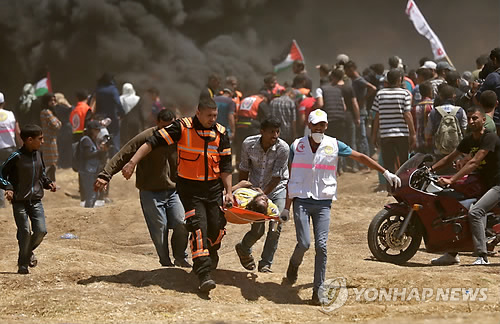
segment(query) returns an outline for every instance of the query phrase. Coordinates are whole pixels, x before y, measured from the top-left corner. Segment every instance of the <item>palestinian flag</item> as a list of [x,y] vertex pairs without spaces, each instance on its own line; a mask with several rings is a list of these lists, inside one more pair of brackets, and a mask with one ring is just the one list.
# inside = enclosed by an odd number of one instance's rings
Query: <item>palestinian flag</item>
[[285,69],[291,66],[295,60],[300,60],[305,63],[304,57],[296,41],[292,39],[291,45],[287,46],[280,56],[272,60],[272,64],[274,65],[274,71],[277,72]]
[[38,97],[42,96],[47,93],[52,91],[50,76],[49,72],[47,72],[45,77],[36,82],[35,87],[35,95]]

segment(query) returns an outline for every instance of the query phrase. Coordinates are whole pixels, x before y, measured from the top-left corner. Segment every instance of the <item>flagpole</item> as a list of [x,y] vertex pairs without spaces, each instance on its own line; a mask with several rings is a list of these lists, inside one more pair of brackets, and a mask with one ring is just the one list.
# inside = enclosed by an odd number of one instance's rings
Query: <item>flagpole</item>
[[445,57],[445,58],[450,65],[454,67],[454,65],[453,64],[447,54]]

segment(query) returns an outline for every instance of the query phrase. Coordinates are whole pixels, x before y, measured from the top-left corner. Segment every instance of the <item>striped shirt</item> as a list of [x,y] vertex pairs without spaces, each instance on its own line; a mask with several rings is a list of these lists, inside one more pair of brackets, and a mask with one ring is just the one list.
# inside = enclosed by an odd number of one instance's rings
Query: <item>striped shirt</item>
[[383,88],[377,92],[373,103],[372,110],[379,113],[379,124],[380,136],[381,138],[392,137],[409,137],[409,130],[404,117],[404,112],[411,112],[411,95],[408,90],[400,88]]
[[43,109],[40,114],[40,119],[42,130],[44,137],[44,142],[41,146],[41,150],[43,154],[43,158],[46,166],[56,165],[58,160],[57,134],[62,125],[61,121],[57,118],[51,110],[47,109]]
[[271,108],[271,116],[276,119],[280,121],[281,125],[280,130],[280,136],[283,140],[289,144],[291,144],[295,139],[293,135],[293,122],[296,122],[296,106],[294,102],[289,96],[286,95],[273,99],[270,104]]
[[446,83],[444,79],[443,79],[438,78],[430,80],[430,82],[432,87],[434,98],[437,98],[438,96],[438,88],[442,83]]
[[246,138],[242,144],[241,153],[241,161],[239,167],[241,171],[249,172],[249,181],[255,186],[264,190],[274,176],[282,179],[279,183],[268,196],[271,199],[273,199],[286,188],[289,176],[288,167],[289,147],[286,142],[279,138],[278,141],[265,152],[262,147],[261,142],[262,135],[254,135]]

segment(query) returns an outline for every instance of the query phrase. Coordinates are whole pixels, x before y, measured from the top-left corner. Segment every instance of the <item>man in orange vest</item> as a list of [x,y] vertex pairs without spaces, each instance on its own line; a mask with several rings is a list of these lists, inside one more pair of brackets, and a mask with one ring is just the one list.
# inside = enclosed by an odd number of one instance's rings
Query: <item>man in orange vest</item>
[[122,169],[122,173],[126,179],[130,178],[138,162],[155,147],[162,145],[170,145],[177,144],[178,162],[178,169],[177,190],[185,211],[185,218],[187,229],[192,233],[190,238],[194,273],[199,277],[199,290],[206,294],[217,286],[211,278],[210,272],[217,267],[218,259],[217,251],[220,247],[220,242],[225,233],[226,220],[221,209],[223,202],[223,189],[225,189],[225,201],[227,206],[233,203],[232,188],[232,178],[231,151],[229,139],[226,129],[216,122],[217,114],[217,106],[206,90],[202,95],[195,116],[176,120],[170,125],[155,132]]
[[92,111],[90,107],[87,103],[88,95],[87,91],[83,89],[76,91],[76,97],[78,102],[76,106],[73,110],[70,115],[70,121],[72,126],[73,136],[73,142],[78,142],[83,136],[86,123],[91,120],[92,116]]
[[242,101],[239,109],[236,114],[236,134],[233,142],[237,164],[239,164],[239,159],[241,152],[240,153],[242,143],[246,137],[259,134],[260,130],[260,123],[270,117],[269,96],[265,91],[261,91],[258,94],[247,97]]

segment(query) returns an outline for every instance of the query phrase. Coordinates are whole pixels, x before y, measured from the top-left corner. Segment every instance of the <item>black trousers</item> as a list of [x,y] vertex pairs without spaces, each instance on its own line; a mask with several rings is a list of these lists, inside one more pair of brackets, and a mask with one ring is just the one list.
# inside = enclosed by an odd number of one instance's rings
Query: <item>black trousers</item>
[[383,164],[384,168],[388,169],[392,174],[404,163],[408,160],[409,146],[408,137],[402,136],[400,137],[391,137],[381,138],[381,148],[382,152]]
[[194,181],[181,179],[177,183],[177,190],[185,211],[186,228],[190,233],[190,247],[192,252],[193,268],[194,273],[201,277],[210,272],[211,266],[210,254],[216,254],[220,247],[220,243],[225,233],[226,220],[221,209],[222,203],[222,192],[223,186],[220,179],[211,181]]

